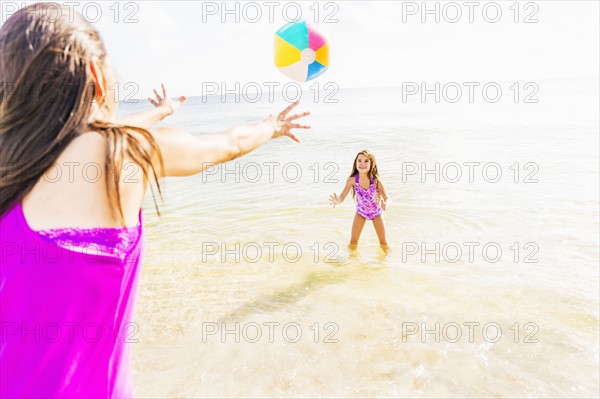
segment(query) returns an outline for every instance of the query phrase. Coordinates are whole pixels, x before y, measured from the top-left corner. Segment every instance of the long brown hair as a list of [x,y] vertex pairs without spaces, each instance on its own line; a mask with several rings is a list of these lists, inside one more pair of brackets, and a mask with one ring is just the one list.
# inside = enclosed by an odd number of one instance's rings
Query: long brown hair
[[[163,163],[159,148],[149,130],[100,120],[90,121],[93,102],[98,93],[88,62],[94,57],[101,68],[107,58],[105,46],[97,30],[78,13],[56,3],[37,3],[21,9],[6,20],[0,32],[0,216],[30,192],[39,179],[53,164],[73,139],[87,131],[97,131],[107,138],[105,173],[110,206],[117,210],[120,222],[125,225],[119,190],[120,172],[126,155],[141,167],[146,184],[151,169],[160,196],[162,196],[153,159],[155,153],[162,169]],[[151,184],[155,209],[160,214]]]
[[[367,173],[370,180],[374,180],[379,178],[379,173],[375,157],[370,151],[364,149],[357,153],[353,163],[352,170],[350,177],[354,177],[355,175],[359,173],[356,165],[359,155],[363,155],[369,158],[371,167]],[[355,199],[355,189],[354,184],[351,186],[352,196]]]

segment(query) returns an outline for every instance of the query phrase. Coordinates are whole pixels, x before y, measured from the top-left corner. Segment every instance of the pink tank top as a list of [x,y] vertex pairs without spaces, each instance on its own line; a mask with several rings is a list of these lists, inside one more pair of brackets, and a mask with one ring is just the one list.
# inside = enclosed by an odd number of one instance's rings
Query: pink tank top
[[130,346],[137,341],[138,328],[132,319],[138,283],[144,236],[141,210],[138,225],[133,227],[77,229],[69,228],[34,231],[28,226],[20,201],[0,218],[0,397],[92,397],[96,398],[129,397],[133,396],[130,363]]

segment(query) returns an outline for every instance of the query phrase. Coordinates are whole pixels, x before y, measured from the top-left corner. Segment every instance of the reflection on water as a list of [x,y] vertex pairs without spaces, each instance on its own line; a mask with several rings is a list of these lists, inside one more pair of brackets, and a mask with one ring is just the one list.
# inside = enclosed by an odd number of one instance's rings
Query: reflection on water
[[[133,359],[137,397],[376,396],[448,397],[478,396],[545,397],[590,397],[598,394],[598,130],[596,82],[545,82],[542,101],[537,104],[433,104],[403,103],[395,88],[341,91],[339,104],[303,104],[312,111],[313,130],[302,135],[302,145],[276,139],[240,160],[198,176],[166,180],[162,219],[153,214],[150,198],[144,208],[147,246],[136,314],[139,331]],[[358,251],[352,255],[347,248],[354,210],[351,198],[335,210],[328,206],[329,193],[341,191],[356,152],[367,147],[377,156],[382,178],[393,201],[385,216],[391,251],[386,257],[380,252],[372,223],[365,226]],[[170,122],[178,126],[194,120],[193,134],[202,134],[273,112],[280,104],[202,104],[191,99]],[[493,181],[496,169],[502,173],[497,182]],[[463,176],[453,183],[457,169]],[[437,162],[440,180],[434,181]]]

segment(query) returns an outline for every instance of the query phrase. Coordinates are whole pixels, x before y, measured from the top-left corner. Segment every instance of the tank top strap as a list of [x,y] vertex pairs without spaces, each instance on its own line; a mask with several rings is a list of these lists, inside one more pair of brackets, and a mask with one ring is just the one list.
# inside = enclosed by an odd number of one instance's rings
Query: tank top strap
[[357,183],[358,185],[359,181],[359,175],[358,172],[355,176],[355,183]]

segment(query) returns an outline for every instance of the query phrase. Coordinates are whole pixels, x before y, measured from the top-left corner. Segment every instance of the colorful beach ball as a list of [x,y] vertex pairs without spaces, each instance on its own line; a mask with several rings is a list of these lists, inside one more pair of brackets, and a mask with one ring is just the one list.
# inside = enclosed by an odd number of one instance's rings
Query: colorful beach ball
[[319,76],[325,72],[329,65],[329,50],[327,42],[325,38],[311,26],[307,25],[305,21],[288,23],[277,31],[275,36],[274,51],[275,65],[281,72],[290,78],[300,82],[306,82]]

